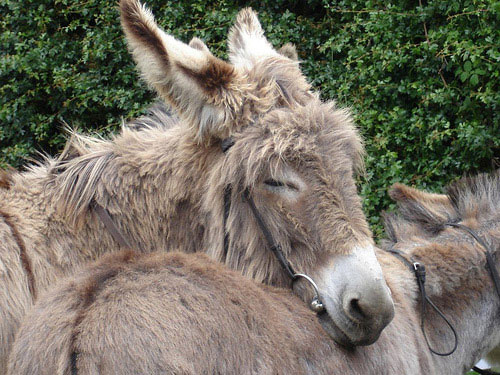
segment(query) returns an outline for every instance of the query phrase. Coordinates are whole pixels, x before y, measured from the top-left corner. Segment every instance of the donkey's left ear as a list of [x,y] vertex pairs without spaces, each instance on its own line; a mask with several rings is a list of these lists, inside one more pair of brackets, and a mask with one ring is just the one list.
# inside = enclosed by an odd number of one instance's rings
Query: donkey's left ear
[[185,44],[168,35],[158,27],[151,12],[136,0],[120,0],[121,22],[131,51],[141,73],[146,82],[155,89],[161,97],[171,103],[181,117],[185,119],[193,129],[194,137],[199,143],[206,142],[211,138],[226,138],[231,132],[230,127],[235,117],[240,111],[245,84],[243,79],[233,66],[213,56],[200,39],[195,39],[192,43],[192,47]]
[[440,223],[446,222],[455,212],[451,203],[447,195],[441,194],[430,193],[410,187],[396,182],[389,191],[390,197],[397,203],[401,213],[407,219]]

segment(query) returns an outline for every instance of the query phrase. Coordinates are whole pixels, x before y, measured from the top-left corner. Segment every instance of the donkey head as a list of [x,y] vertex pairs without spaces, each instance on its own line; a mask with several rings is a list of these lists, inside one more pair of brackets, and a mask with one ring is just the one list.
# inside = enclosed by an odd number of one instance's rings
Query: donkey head
[[[471,178],[463,178],[448,187],[447,194],[435,194],[417,190],[401,184],[394,185],[390,191],[390,196],[396,201],[398,208],[397,213],[385,214],[385,228],[388,235],[386,247],[401,249],[416,261],[422,261],[429,271],[427,295],[432,296],[453,296],[459,291],[465,299],[468,291],[473,294],[486,289],[492,291],[490,275],[484,267],[486,248],[463,227],[469,228],[478,236],[484,238],[485,244],[490,244],[489,249],[494,255],[500,248],[500,170],[489,175],[484,174]],[[496,257],[496,268],[498,268],[500,259]]]
[[[193,40],[189,46],[166,34],[158,28],[151,13],[135,0],[122,0],[120,4],[122,24],[132,53],[144,78],[177,111],[185,127],[183,142],[187,139],[209,155],[199,163],[207,163],[210,170],[206,178],[206,188],[200,204],[208,213],[210,224],[206,229],[209,243],[219,243],[210,252],[213,257],[257,280],[275,285],[290,286],[290,280],[271,252],[248,203],[242,199],[244,192],[249,192],[268,229],[295,270],[309,275],[316,281],[327,313],[320,315],[320,320],[327,331],[337,342],[348,345],[365,345],[374,342],[393,316],[393,303],[374,254],[373,243],[355,186],[354,173],[362,167],[362,143],[348,112],[337,108],[334,103],[322,103],[310,87],[299,68],[294,47],[286,46],[278,53],[266,39],[255,13],[250,9],[243,9],[238,16],[229,36],[230,64],[214,57],[199,39]],[[306,300],[313,294],[308,285],[299,281],[294,286],[297,293]],[[224,221],[223,194],[231,186],[230,208]],[[221,151],[221,144],[230,137],[232,146],[225,152]],[[225,234],[229,245],[225,250],[222,242]]]

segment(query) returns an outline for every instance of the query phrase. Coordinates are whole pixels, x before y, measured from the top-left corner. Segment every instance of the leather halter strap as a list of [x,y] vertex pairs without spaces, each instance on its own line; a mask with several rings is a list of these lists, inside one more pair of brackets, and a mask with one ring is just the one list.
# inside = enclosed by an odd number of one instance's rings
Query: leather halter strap
[[482,369],[475,366],[471,369],[473,370],[479,374],[482,375],[500,375],[500,373],[489,369]]
[[[394,249],[385,250],[392,254],[402,261],[415,275],[421,297],[421,319],[420,323],[422,332],[427,345],[430,351],[434,354],[440,356],[448,356],[454,353],[458,346],[458,336],[454,327],[446,317],[427,295],[425,289],[426,273],[425,266],[418,262],[412,262],[408,260],[401,251]],[[454,335],[454,346],[450,351],[442,353],[435,350],[430,345],[425,329],[425,322],[426,306],[428,303],[446,323]]]
[[24,241],[20,233],[17,229],[15,222],[11,216],[7,212],[0,211],[0,219],[3,219],[6,225],[10,227],[11,233],[19,249],[19,254],[21,265],[26,275],[28,283],[28,288],[34,301],[37,297],[37,291],[35,287],[35,279],[32,264],[27,252],[26,246]]
[[469,233],[486,251],[485,252],[486,261],[499,298],[500,298],[500,277],[495,265],[493,257],[493,253],[489,247],[483,239],[472,229],[462,224],[456,223],[447,223],[446,225],[462,229]]
[[121,232],[112,219],[108,211],[103,207],[94,201],[92,207],[108,231],[114,239],[122,248],[126,249],[130,249],[132,248],[128,240]]
[[262,217],[256,207],[253,199],[250,193],[248,188],[244,190],[243,197],[249,205],[260,228],[266,240],[270,249],[276,257],[279,262],[281,266],[293,282],[296,278],[296,274],[294,270],[286,258],[284,254],[280,245],[274,241],[272,235],[267,227],[264,222]]
[[[320,298],[318,288],[315,282],[307,275],[300,273],[296,273],[284,254],[280,244],[276,242],[257,208],[248,188],[243,191],[243,198],[249,205],[256,221],[263,234],[270,249],[277,259],[283,269],[291,280],[293,288],[293,283],[300,278],[305,279],[314,289],[315,296],[310,304],[310,308],[318,314],[322,314],[325,310],[324,306]],[[229,234],[227,231],[227,224],[231,206],[232,189],[231,185],[227,185],[224,190],[224,195],[223,208],[224,212],[223,219],[223,231],[224,235],[223,242],[223,259],[227,258],[229,247]],[[226,153],[236,142],[230,137],[221,141],[221,148],[223,153]]]
[[[275,242],[270,232],[258,210],[248,188],[247,187],[243,193],[243,198],[249,205],[258,225],[262,232],[270,249],[276,257],[280,264],[292,281],[296,279],[295,272],[283,253],[281,246]],[[224,213],[223,220],[224,240],[223,244],[224,248],[224,260],[227,256],[229,247],[229,238],[227,230],[227,223],[231,205],[231,200],[232,190],[231,185],[227,185],[224,190]],[[224,154],[234,145],[235,141],[231,137],[221,140],[221,149]]]

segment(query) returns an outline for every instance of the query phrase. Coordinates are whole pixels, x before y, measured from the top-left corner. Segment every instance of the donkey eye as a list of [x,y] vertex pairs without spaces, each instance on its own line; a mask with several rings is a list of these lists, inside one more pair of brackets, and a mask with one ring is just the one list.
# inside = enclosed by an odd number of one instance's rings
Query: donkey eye
[[291,183],[270,179],[264,181],[264,184],[270,187],[271,188],[286,188],[297,191],[299,190],[298,187]]
[[275,180],[269,179],[270,180],[265,180],[264,183],[269,186],[276,187],[282,187],[287,185],[283,182]]

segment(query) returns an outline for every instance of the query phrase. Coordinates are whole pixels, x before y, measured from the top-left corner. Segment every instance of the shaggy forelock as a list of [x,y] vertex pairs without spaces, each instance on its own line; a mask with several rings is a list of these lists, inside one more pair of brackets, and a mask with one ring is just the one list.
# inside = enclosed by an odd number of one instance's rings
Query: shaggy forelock
[[[352,165],[354,171],[363,170],[364,148],[358,132],[353,123],[348,111],[336,108],[334,103],[322,103],[318,100],[292,109],[286,108],[276,109],[260,119],[258,126],[250,126],[235,136],[235,144],[228,156],[227,168],[233,168],[226,171],[226,175],[240,174],[243,168],[246,173],[244,184],[250,186],[255,185],[257,179],[262,173],[263,168],[269,168],[274,171],[280,163],[289,162],[304,164],[315,163],[324,163],[323,158],[327,157],[332,159],[334,166]],[[242,159],[237,162],[231,159],[232,155]]]

